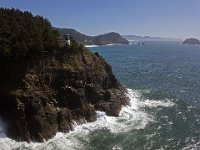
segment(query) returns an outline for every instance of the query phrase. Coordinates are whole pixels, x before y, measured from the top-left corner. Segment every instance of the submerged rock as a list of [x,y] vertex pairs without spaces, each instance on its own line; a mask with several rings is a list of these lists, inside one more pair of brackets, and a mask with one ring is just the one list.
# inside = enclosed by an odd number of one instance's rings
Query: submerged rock
[[97,118],[95,110],[105,111],[109,115],[118,116],[122,106],[128,104],[125,94],[125,89],[117,80],[113,74],[111,66],[107,64],[101,56],[94,54],[84,48],[80,51],[59,53],[51,56],[47,56],[37,61],[32,61],[28,63],[24,62],[10,63],[0,63],[0,115],[7,124],[7,136],[20,141],[37,141],[41,142],[45,139],[46,140],[53,137],[58,132],[68,132],[69,130],[73,130],[73,123],[75,122],[79,124],[95,121]]

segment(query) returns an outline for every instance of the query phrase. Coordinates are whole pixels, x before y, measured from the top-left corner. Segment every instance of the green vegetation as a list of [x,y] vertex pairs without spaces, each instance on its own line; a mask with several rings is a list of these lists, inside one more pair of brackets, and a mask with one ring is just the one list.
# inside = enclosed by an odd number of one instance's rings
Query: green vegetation
[[63,46],[65,47],[60,48],[57,52],[55,56],[60,60],[62,69],[72,71],[79,71],[84,70],[86,66],[92,64],[93,62],[93,55],[95,55],[95,54],[91,52],[81,44],[77,43],[73,38],[71,38],[71,42],[70,46],[68,45]]
[[121,37],[121,35],[119,33],[111,32],[109,33],[108,33],[100,35],[94,37],[94,41],[95,45],[99,45],[114,44],[129,44],[129,43],[125,38]]
[[119,44],[129,44],[128,40],[127,40],[124,38],[118,33],[112,32],[96,36],[92,37],[94,36],[89,36],[81,33],[73,29],[59,28],[53,28],[58,31],[60,35],[70,34],[70,36],[74,38],[77,42],[85,45],[97,45],[114,44],[112,43]]
[[34,60],[42,57],[43,56],[55,54],[60,54],[68,52],[72,53],[76,53],[78,51],[82,51],[84,48],[82,44],[77,44],[76,41],[71,38],[71,42],[70,46],[68,45],[61,46],[62,40],[63,39],[56,30],[52,27],[50,22],[47,19],[40,16],[34,16],[28,11],[23,12],[17,9],[0,8],[0,60],[18,61],[19,60]]
[[24,11],[26,12],[23,12],[17,9],[8,9],[0,8],[0,59],[4,58],[8,59],[17,60],[23,58],[33,58],[37,57],[41,55],[45,52],[51,52],[56,48],[58,47],[57,37],[58,35],[57,31],[53,30],[51,25],[49,21],[46,19],[40,16],[33,16],[30,12]]
[[60,35],[70,34],[71,38],[72,36],[74,40],[75,39],[76,41],[85,45],[93,44],[93,38],[92,36],[88,36],[77,31],[73,29],[59,28],[53,28],[58,31]]

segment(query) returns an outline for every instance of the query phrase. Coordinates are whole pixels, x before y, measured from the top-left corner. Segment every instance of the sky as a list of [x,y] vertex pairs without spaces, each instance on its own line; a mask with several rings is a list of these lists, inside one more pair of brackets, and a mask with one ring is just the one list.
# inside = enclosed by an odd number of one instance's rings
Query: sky
[[121,34],[129,34],[145,36],[167,37],[176,38],[180,38],[182,39],[191,37],[200,38],[200,0],[0,0],[0,7],[15,8],[19,8],[20,10],[32,12],[35,15],[41,15],[49,19],[53,26],[58,27],[73,28],[85,34],[90,35],[96,35],[109,32],[117,32]]

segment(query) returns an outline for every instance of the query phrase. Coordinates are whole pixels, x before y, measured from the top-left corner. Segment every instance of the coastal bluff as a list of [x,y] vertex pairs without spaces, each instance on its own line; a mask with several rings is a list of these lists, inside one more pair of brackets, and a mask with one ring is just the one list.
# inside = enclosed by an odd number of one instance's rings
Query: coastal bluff
[[[74,123],[81,124],[88,122],[92,122],[97,119],[96,110],[103,111],[108,115],[118,116],[122,106],[127,105],[128,101],[126,94],[126,90],[118,81],[112,72],[111,66],[97,53],[91,52],[82,45],[71,39],[71,44],[60,48],[57,39],[57,34],[46,19],[38,16],[34,17],[28,12],[22,12],[18,10],[1,9],[0,11],[4,14],[0,19],[9,21],[2,23],[8,30],[7,34],[3,34],[4,38],[1,41],[2,48],[0,52],[0,117],[6,125],[6,133],[7,137],[20,141],[31,141],[42,142],[51,138],[58,132],[68,132],[73,129]],[[19,20],[9,19],[15,16]],[[17,26],[16,30],[12,30]],[[15,24],[11,23],[14,20]]]
[[7,125],[7,136],[20,141],[41,141],[50,139],[58,132],[68,132],[69,130],[73,130],[73,123],[81,124],[94,121],[97,119],[95,110],[103,111],[112,116],[118,116],[122,106],[128,104],[125,94],[125,89],[116,79],[112,72],[111,66],[107,64],[103,58],[97,54],[91,53],[86,49],[81,52],[73,53],[68,53],[57,56],[52,56],[36,62],[32,62],[27,65],[23,63],[15,64],[0,65],[0,84],[1,82],[0,91],[0,115]]

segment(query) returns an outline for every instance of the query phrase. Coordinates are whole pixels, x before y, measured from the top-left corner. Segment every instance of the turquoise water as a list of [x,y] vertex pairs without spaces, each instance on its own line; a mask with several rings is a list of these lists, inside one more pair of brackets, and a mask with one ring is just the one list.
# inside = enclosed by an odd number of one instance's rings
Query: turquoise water
[[[119,46],[108,46],[91,48],[91,50],[99,52],[112,66],[115,74],[120,81],[128,88],[138,91],[141,95],[139,98],[143,101],[147,100],[155,102],[155,101],[164,102],[169,101],[175,104],[173,107],[164,107],[160,106],[156,107],[143,107],[144,111],[154,117],[154,121],[147,124],[145,128],[140,130],[133,130],[132,132],[113,135],[108,135],[104,142],[115,141],[119,141],[120,145],[125,149],[188,149],[195,148],[200,149],[200,46],[189,45],[185,45],[175,42],[148,42],[141,46],[134,45],[130,46],[125,45]],[[99,149],[108,147],[101,145]]]
[[200,46],[188,45],[183,45],[179,43],[175,42],[147,42],[146,45],[139,46],[135,45],[129,46],[125,45],[119,46],[109,46],[90,48],[91,50],[99,52],[108,62],[112,65],[114,73],[121,82],[129,88],[133,89],[142,90],[148,90],[152,91],[144,96],[147,98],[154,99],[165,98],[182,100],[195,106],[200,106]]
[[73,150],[75,149],[80,150],[84,149],[89,150],[115,150],[119,149],[128,150],[153,150],[158,149],[175,150],[180,149],[184,150],[195,149],[200,149],[200,46],[190,45],[185,45],[175,42],[146,42],[145,45],[119,45],[95,47],[89,48],[93,51],[97,52],[105,58],[107,62],[111,64],[114,73],[121,83],[127,87],[128,91],[127,95],[130,99],[131,105],[123,108],[119,117],[111,117],[107,116],[102,112],[97,112],[98,116],[98,121],[78,126],[75,125],[75,130],[67,134],[59,133],[52,139],[43,143],[36,143],[16,142],[7,138],[0,138],[0,149],[44,149]]

